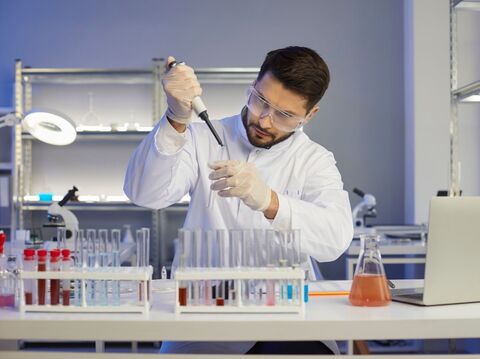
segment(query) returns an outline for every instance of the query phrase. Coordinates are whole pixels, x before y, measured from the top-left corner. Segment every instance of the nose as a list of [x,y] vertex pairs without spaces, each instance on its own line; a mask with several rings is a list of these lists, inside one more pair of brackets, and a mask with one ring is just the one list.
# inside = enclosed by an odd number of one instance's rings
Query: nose
[[272,109],[268,108],[264,110],[264,111],[259,117],[259,125],[263,128],[267,129],[272,127],[272,117],[271,110]]

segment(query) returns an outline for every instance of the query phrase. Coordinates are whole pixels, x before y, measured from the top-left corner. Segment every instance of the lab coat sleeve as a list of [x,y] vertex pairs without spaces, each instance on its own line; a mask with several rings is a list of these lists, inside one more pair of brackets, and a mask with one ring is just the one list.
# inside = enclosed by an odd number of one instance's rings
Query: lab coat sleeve
[[307,166],[310,170],[307,176],[302,195],[299,199],[277,193],[279,200],[279,209],[275,218],[271,224],[275,230],[302,229],[302,252],[306,253],[321,262],[334,261],[348,248],[353,237],[353,226],[348,193],[343,190],[343,183],[332,154],[328,153],[322,160],[322,166]]
[[129,161],[124,183],[124,192],[132,202],[140,206],[155,209],[165,208],[177,202],[194,187],[198,174],[198,168],[192,134],[189,127],[184,134],[178,133],[170,124],[164,116],[150,133],[139,145]]

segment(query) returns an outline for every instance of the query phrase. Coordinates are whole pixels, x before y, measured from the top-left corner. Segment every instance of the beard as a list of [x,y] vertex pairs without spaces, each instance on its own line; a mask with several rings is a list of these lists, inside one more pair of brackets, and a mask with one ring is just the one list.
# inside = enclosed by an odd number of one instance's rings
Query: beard
[[[281,136],[277,136],[269,132],[257,125],[252,123],[248,124],[248,110],[246,106],[242,110],[241,116],[242,118],[242,122],[245,128],[248,139],[251,144],[256,147],[268,149],[277,144],[284,141],[294,134],[294,132],[287,133],[286,135]],[[261,139],[255,134],[255,129],[257,129],[266,135],[270,140]]]

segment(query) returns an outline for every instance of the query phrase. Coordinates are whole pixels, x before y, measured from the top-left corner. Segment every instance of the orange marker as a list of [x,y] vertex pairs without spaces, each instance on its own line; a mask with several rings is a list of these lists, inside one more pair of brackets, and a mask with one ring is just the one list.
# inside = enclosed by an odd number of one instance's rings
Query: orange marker
[[309,292],[309,296],[339,296],[348,295],[351,293],[348,291],[323,291],[321,292]]

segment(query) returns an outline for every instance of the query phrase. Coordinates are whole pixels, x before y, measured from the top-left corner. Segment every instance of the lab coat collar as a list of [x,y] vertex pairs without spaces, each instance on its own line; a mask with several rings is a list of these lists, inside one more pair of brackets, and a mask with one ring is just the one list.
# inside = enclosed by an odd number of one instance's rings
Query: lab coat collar
[[299,137],[299,133],[298,131],[291,136],[287,139],[281,142],[276,144],[268,149],[266,148],[257,147],[251,144],[248,138],[245,127],[243,121],[243,116],[246,116],[246,108],[244,108],[241,113],[237,117],[236,124],[237,130],[243,142],[247,147],[250,150],[256,149],[260,151],[268,151],[272,152],[283,151],[287,150],[292,144],[295,138]]

